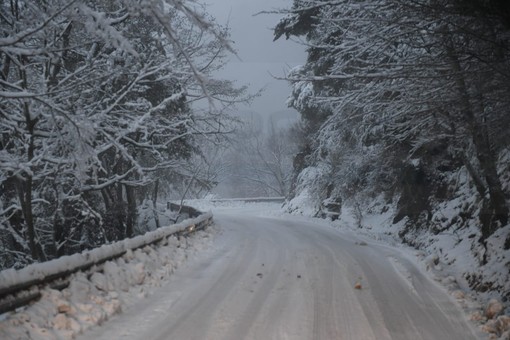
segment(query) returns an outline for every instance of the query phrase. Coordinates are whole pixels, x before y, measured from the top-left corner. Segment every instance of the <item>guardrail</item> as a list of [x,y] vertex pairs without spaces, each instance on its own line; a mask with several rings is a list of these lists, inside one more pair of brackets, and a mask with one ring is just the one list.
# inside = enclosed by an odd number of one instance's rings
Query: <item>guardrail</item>
[[32,264],[19,270],[7,269],[0,272],[0,314],[16,309],[40,298],[40,289],[45,286],[57,289],[62,289],[68,286],[67,277],[74,273],[86,270],[122,256],[129,250],[133,250],[157,243],[173,235],[186,236],[196,231],[204,229],[212,223],[212,213],[205,213],[201,214],[196,210],[187,206],[188,212],[195,212],[189,216],[199,216],[174,225],[163,227],[145,234],[106,245],[80,253],[62,257],[46,262]]
[[167,209],[171,211],[177,212],[180,214],[186,214],[191,218],[193,218],[198,216],[203,213],[194,208],[189,206],[178,204],[173,203],[168,201],[167,205]]
[[212,199],[211,202],[233,202],[237,201],[251,203],[269,202],[284,203],[286,198],[284,197],[256,197],[252,198],[234,198],[216,199]]

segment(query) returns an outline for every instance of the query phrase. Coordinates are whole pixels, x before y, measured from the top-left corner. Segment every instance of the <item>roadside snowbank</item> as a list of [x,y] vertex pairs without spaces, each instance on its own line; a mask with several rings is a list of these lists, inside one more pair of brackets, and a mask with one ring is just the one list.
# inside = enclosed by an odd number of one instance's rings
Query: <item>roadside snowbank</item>
[[[42,299],[26,307],[21,308],[14,312],[0,316],[0,339],[46,339],[70,339],[90,328],[103,323],[113,315],[133,305],[140,299],[145,297],[158,287],[178,268],[184,265],[189,259],[210,246],[216,231],[211,227],[204,231],[199,231],[186,238],[177,239],[174,235],[160,243],[138,249],[134,251],[128,250],[125,255],[115,260],[105,262],[98,271],[80,272],[72,275],[69,286],[61,291],[45,288],[42,292]],[[138,242],[133,239],[128,242]]]
[[[363,216],[361,222],[356,216],[355,209],[350,207],[344,207],[339,220],[332,222],[333,227],[340,229],[348,229],[358,234],[387,243],[393,246],[406,247],[402,241],[413,247],[408,250],[414,250],[419,262],[431,275],[438,282],[449,291],[452,296],[456,298],[474,323],[490,335],[490,339],[510,339],[510,301],[508,300],[510,291],[510,277],[509,273],[510,259],[510,251],[504,249],[505,238],[510,232],[510,225],[499,230],[487,240],[487,251],[478,242],[479,230],[474,224],[461,228],[456,229],[440,228],[436,230],[437,225],[425,230],[419,229],[410,231],[402,238],[402,231],[406,228],[404,222],[393,224],[392,220],[394,215],[393,210],[380,202],[376,202]],[[448,211],[454,210],[459,203],[455,200],[449,202],[435,213],[443,216]],[[487,311],[495,304],[501,305],[501,310],[493,314]],[[456,214],[452,214],[441,223],[447,225]],[[482,258],[484,254],[488,263],[482,265]]]
[[211,213],[206,213],[197,218],[184,221],[180,223],[161,228],[136,237],[101,246],[92,250],[68,256],[63,256],[57,259],[41,263],[36,263],[19,270],[13,269],[4,270],[0,272],[0,290],[3,290],[11,286],[16,285],[33,284],[34,281],[43,279],[47,277],[52,277],[59,273],[67,271],[71,271],[77,268],[83,268],[119,255],[130,249],[134,249],[154,242],[177,232],[182,231],[192,225],[198,224],[212,217]]
[[[344,205],[338,220],[328,222],[335,228],[345,230],[398,247],[407,248],[409,252],[414,253],[425,270],[457,299],[472,321],[489,334],[491,339],[510,339],[510,250],[505,248],[505,241],[510,232],[510,225],[500,229],[486,241],[486,250],[478,241],[481,235],[475,219],[462,224],[458,216],[463,216],[462,212],[467,209],[473,211],[476,207],[476,202],[468,192],[461,192],[469,189],[465,186],[456,199],[442,203],[435,208],[429,228],[408,229],[404,220],[394,224],[395,207],[384,203],[384,199],[376,199],[360,216],[359,207]],[[311,217],[315,215],[317,207],[306,205],[314,200],[307,199],[307,195],[304,191],[285,206],[286,210],[296,214]],[[502,307],[497,313],[488,312],[495,305]]]

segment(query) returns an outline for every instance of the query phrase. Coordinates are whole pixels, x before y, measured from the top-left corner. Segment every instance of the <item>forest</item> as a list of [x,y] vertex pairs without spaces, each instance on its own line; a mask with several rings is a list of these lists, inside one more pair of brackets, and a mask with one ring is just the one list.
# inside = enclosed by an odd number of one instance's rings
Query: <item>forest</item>
[[[213,174],[209,171],[203,149],[205,145],[221,144],[232,127],[232,119],[224,114],[235,102],[249,99],[243,87],[235,87],[231,82],[214,79],[211,74],[224,64],[227,53],[233,52],[227,28],[217,24],[197,2],[113,0],[71,1],[64,0],[30,1],[0,1],[0,253],[0,268],[19,268],[31,263],[71,254],[145,232],[148,228],[147,220],[159,228],[159,209],[168,193],[207,190],[215,183]],[[193,108],[192,103],[206,101],[201,109]]]
[[290,71],[286,78],[294,85],[289,104],[301,113],[302,121],[297,128],[302,135],[300,149],[294,161],[293,196],[306,191],[318,202],[329,198],[354,201],[362,205],[381,195],[388,201],[398,200],[395,223],[406,217],[415,228],[428,223],[437,204],[459,194],[454,182],[461,172],[467,172],[477,200],[460,211],[462,220],[476,219],[479,224],[481,242],[508,223],[510,117],[508,110],[510,90],[510,6],[504,1],[460,1],[455,0],[437,1],[424,0],[406,1],[296,1],[275,28],[275,39],[282,37],[299,37],[307,47],[308,57],[306,64]]
[[[0,1],[0,252],[0,268],[21,267],[136,235],[160,225],[161,210],[169,196],[204,196],[224,178],[231,178],[237,189],[257,195],[287,196],[287,210],[298,211],[306,198],[318,217],[328,202],[353,209],[361,220],[365,210],[383,214],[392,206],[392,223],[405,223],[399,237],[411,245],[416,231],[424,230],[436,234],[476,226],[476,242],[481,246],[480,263],[487,262],[487,240],[508,225],[510,190],[510,6],[503,0],[295,0],[290,8],[277,11],[281,18],[274,28],[274,39],[293,39],[306,47],[307,59],[303,65],[290,70],[282,78],[293,86],[287,105],[300,113],[301,120],[285,133],[272,125],[268,136],[248,125],[239,129],[239,120],[228,113],[238,104],[254,97],[230,81],[215,79],[214,74],[235,51],[228,30],[207,14],[207,8],[195,1],[76,0]],[[235,134],[234,153],[222,149]],[[453,216],[445,217],[452,202],[456,202]],[[510,236],[507,232],[504,247],[510,250]]]
[[335,218],[350,212],[358,228],[370,233],[381,229],[381,237],[391,237],[433,256],[449,266],[455,266],[469,287],[480,292],[497,291],[508,300],[510,296],[508,281],[509,264],[505,256],[510,249],[509,207],[510,193],[510,116],[508,111],[510,94],[510,5],[507,1],[487,0],[424,0],[324,1],[294,0],[291,8],[281,11],[282,18],[274,29],[274,39],[293,39],[307,47],[307,62],[289,71],[284,78],[292,84],[292,92],[287,104],[300,112],[301,120],[293,129],[300,137],[294,161],[288,211]]
[[[510,0],[210,0],[91,0],[0,0],[0,338],[44,339],[83,338],[172,338],[413,339],[510,339]],[[262,69],[283,87],[252,88],[252,83],[261,80]],[[248,21],[261,15],[275,19],[273,27],[263,27],[268,21]],[[273,75],[274,66],[287,66]],[[105,322],[117,313],[116,322]],[[288,7],[260,9],[284,4]]]

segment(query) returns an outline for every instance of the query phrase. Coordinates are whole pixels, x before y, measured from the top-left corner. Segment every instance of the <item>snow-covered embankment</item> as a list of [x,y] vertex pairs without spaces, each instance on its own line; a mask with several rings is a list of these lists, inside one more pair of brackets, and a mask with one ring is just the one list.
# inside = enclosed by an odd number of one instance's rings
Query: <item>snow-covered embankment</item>
[[196,219],[172,226],[160,229],[142,236],[108,245],[88,252],[59,259],[47,263],[30,266],[20,271],[5,271],[1,273],[0,284],[2,288],[51,275],[56,272],[82,266],[91,260],[98,261],[103,258],[112,257],[120,251],[122,256],[105,262],[86,271],[79,271],[70,277],[69,286],[61,291],[47,287],[41,289],[42,299],[28,306],[0,316],[0,339],[64,339],[71,338],[89,328],[104,322],[113,315],[134,304],[137,300],[150,294],[151,289],[158,286],[173,273],[175,269],[185,264],[188,258],[208,247],[214,233],[213,229],[195,232],[188,237],[179,238],[173,234],[182,231],[211,216],[207,214]]

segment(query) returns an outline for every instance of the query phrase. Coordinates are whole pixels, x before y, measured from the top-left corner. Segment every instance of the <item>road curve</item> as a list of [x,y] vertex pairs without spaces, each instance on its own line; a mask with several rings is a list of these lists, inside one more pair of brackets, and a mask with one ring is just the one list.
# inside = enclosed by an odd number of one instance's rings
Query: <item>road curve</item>
[[[300,340],[387,340],[468,340],[477,338],[456,303],[439,287],[427,277],[410,261],[397,250],[370,242],[366,245],[358,245],[352,237],[310,222],[280,218],[267,218],[223,213],[215,214],[216,228],[220,229],[212,250],[172,276],[167,284],[150,296],[106,324],[83,335],[82,339],[96,339],[193,340],[285,339]],[[362,289],[353,288],[358,281]]]

